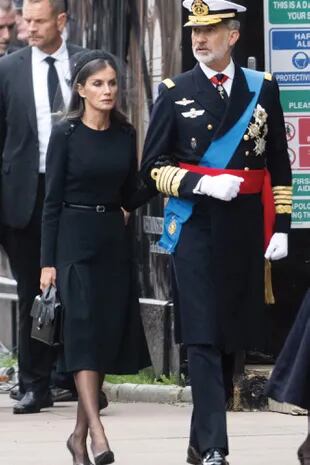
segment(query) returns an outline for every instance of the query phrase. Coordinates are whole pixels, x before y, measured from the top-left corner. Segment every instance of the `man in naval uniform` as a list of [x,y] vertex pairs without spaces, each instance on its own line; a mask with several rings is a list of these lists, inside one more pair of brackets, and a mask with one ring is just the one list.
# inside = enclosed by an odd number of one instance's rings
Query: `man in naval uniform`
[[192,27],[192,50],[198,62],[194,69],[166,81],[159,86],[159,95],[153,110],[144,150],[142,173],[146,180],[156,185],[157,190],[170,197],[165,213],[164,231],[160,244],[172,253],[175,285],[175,307],[180,323],[181,341],[186,345],[194,405],[188,454],[188,463],[208,465],[226,465],[228,452],[225,403],[225,359],[237,350],[258,349],[263,344],[264,316],[264,297],[271,302],[273,296],[264,272],[265,261],[282,259],[287,255],[287,236],[289,231],[292,206],[291,174],[284,123],[277,83],[270,74],[240,68],[231,58],[232,51],[239,38],[238,14],[247,11],[245,7],[223,0],[184,0],[183,5],[191,12],[186,26]]

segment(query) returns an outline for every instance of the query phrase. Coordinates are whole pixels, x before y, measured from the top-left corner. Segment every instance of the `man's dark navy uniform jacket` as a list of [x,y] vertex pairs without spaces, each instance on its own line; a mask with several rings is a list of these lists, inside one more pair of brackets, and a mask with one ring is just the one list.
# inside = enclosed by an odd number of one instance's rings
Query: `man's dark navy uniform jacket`
[[[196,201],[193,214],[183,227],[178,245],[173,256],[175,278],[177,315],[180,319],[180,340],[187,344],[215,344],[229,351],[241,348],[257,348],[263,344],[264,314],[264,263],[263,208],[260,194],[240,195],[230,203],[192,193],[202,175],[190,172],[184,172],[173,195]],[[152,169],[161,164],[177,164],[181,162],[197,165],[212,142],[222,136],[234,126],[246,109],[254,95],[249,89],[243,70],[236,65],[235,74],[228,105],[222,100],[216,89],[197,64],[192,70],[165,81],[159,86],[159,95],[154,107],[146,139],[142,164],[142,174],[152,184]],[[290,227],[291,209],[291,173],[283,114],[280,102],[278,85],[271,75],[266,73],[255,111],[238,147],[226,168],[247,171],[268,168],[271,176],[277,214],[274,232],[288,232]],[[164,182],[164,194],[173,194]]]

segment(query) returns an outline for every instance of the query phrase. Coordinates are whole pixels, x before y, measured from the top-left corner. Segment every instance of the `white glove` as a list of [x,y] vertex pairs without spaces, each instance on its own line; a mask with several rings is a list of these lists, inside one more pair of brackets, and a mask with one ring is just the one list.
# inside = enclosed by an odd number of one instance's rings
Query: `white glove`
[[279,260],[285,258],[288,254],[288,234],[284,233],[275,233],[272,237],[271,239],[268,247],[265,254],[265,258],[269,260]]
[[243,178],[228,174],[224,174],[212,177],[208,175],[204,175],[200,180],[193,192],[197,194],[201,194],[206,195],[225,201],[230,201],[237,196],[240,190],[240,184],[245,181]]

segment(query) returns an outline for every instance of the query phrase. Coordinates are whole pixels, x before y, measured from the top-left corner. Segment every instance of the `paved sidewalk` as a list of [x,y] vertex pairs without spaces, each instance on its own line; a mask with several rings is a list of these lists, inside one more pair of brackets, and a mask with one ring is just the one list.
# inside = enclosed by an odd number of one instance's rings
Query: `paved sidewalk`
[[[175,406],[164,404],[118,404],[114,403],[106,410],[102,419],[106,427],[107,433],[116,456],[116,460],[119,465],[185,465],[185,453],[187,445],[188,424],[191,410],[190,405]],[[54,408],[39,414],[15,416],[11,413],[12,402],[6,394],[0,394],[0,465],[71,465],[72,462],[64,446],[65,441],[72,429],[74,423],[75,403],[58,403]],[[229,413],[230,444],[231,448],[230,465],[297,465],[296,449],[305,436],[306,418],[272,413]]]

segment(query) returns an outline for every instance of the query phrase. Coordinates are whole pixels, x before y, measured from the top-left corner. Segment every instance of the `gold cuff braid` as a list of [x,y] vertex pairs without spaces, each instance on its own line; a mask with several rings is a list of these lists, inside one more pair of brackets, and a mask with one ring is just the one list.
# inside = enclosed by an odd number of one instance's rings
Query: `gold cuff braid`
[[279,214],[292,214],[292,206],[288,206],[280,205],[278,206],[276,206],[276,213]]
[[292,186],[274,186],[272,190],[273,190],[274,199],[276,212],[278,214],[292,214],[292,208],[293,202],[292,198],[293,190]]
[[154,168],[151,172],[151,176],[154,181],[156,181],[156,187],[158,191],[166,195],[170,196],[179,197],[179,188],[182,180],[188,171],[178,167],[167,165],[169,166],[164,166],[160,168]]

